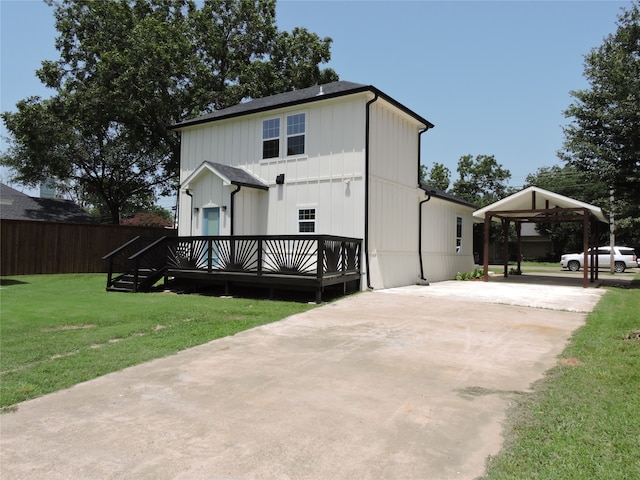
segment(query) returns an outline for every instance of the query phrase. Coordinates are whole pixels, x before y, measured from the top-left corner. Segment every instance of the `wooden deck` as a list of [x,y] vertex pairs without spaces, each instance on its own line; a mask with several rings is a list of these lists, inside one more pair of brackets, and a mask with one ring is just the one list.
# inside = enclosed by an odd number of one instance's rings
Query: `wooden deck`
[[293,235],[289,236],[243,236],[187,237],[151,239],[138,239],[103,257],[110,262],[107,290],[136,292],[147,291],[163,277],[166,282],[175,281],[185,281],[200,285],[222,285],[227,293],[235,286],[266,288],[272,293],[275,289],[288,290],[309,290],[315,292],[315,301],[321,303],[324,287],[341,284],[345,292],[349,284],[359,284],[361,276],[361,239],[321,235]]

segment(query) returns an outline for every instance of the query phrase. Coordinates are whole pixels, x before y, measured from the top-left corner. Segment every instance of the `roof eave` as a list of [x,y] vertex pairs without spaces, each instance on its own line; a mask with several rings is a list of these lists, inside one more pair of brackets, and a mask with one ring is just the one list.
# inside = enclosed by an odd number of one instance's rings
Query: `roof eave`
[[298,100],[285,102],[272,105],[268,105],[247,111],[232,112],[228,114],[214,117],[200,117],[175,124],[167,128],[170,130],[179,131],[185,128],[219,121],[234,118],[261,113],[324,100],[329,99],[342,97],[366,92],[370,92],[378,95],[378,96],[415,119],[425,125],[426,130],[434,127],[435,125],[375,87],[371,85],[363,85],[363,86],[341,91],[330,93],[326,93]]

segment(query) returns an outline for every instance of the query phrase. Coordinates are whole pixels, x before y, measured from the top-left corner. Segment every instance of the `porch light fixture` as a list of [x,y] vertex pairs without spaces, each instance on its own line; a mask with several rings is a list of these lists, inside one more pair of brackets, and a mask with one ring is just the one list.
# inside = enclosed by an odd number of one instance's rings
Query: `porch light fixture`
[[225,205],[223,205],[219,208],[221,208],[221,212],[222,210],[223,212],[227,210],[227,206]]
[[283,185],[284,183],[285,178],[285,174],[280,174],[276,176],[276,184],[279,185]]
[[193,212],[197,214],[199,211],[199,207],[194,207],[193,210]]

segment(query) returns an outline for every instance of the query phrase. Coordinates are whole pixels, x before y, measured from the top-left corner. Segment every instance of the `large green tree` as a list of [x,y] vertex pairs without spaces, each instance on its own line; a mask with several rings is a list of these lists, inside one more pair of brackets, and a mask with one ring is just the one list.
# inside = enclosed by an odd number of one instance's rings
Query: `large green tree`
[[[578,200],[605,208],[609,206],[609,189],[603,182],[569,164],[559,166],[543,167],[526,177],[525,187],[536,186]],[[581,251],[583,247],[583,227],[582,222],[564,222],[560,223],[549,223],[535,224],[539,233],[548,235],[553,245],[553,257],[548,260],[559,261],[560,254],[576,251]],[[609,233],[602,231],[602,240]]]
[[275,0],[117,0],[106,2],[90,0],[49,0],[56,18],[58,61],[44,61],[36,75],[56,93],[49,99],[32,97],[17,103],[17,112],[3,112],[2,117],[12,137],[9,150],[2,156],[1,163],[12,168],[16,181],[33,186],[47,179],[53,179],[78,193],[84,202],[107,212],[116,224],[129,205],[146,204],[155,194],[164,194],[175,188],[179,159],[179,138],[167,127],[188,118],[235,104],[244,99],[338,79],[334,71],[320,69],[319,64],[329,61],[331,38],[321,38],[303,29],[294,29],[292,33],[279,32],[275,24]]
[[511,177],[510,171],[497,162],[493,155],[477,155],[475,158],[471,155],[465,155],[459,159],[457,167],[458,178],[452,186],[451,193],[470,202],[482,207],[490,204],[506,196],[511,193],[508,185],[508,181]]
[[435,188],[446,192],[450,185],[451,171],[441,163],[435,162],[430,170],[424,165],[420,165],[420,180]]
[[[611,204],[611,192],[606,180],[592,173],[583,171],[569,163],[561,166],[543,167],[526,177],[526,186],[534,185],[581,201],[601,207],[606,213],[614,213],[616,228],[616,243],[624,245],[636,246],[640,245],[640,218],[637,214],[637,209],[626,201],[616,200]],[[571,251],[580,251],[583,247],[583,228],[581,223],[561,223],[557,224],[539,224],[539,231],[549,234],[554,244],[554,251],[557,255]],[[600,244],[608,244],[609,238],[609,230],[605,227],[601,232],[599,240]]]
[[625,218],[640,217],[640,127],[640,3],[636,0],[618,16],[617,31],[605,38],[603,44],[585,56],[584,75],[589,84],[587,89],[570,92],[575,100],[564,113],[572,122],[564,128],[565,141],[559,157],[578,170],[590,174],[585,178],[589,182],[602,182],[609,188],[613,188],[617,204],[618,214]]

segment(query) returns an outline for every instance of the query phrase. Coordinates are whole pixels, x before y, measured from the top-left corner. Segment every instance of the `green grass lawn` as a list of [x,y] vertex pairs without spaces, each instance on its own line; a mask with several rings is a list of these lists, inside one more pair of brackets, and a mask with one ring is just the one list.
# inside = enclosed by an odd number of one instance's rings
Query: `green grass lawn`
[[577,331],[561,356],[559,364],[547,373],[544,379],[537,383],[532,394],[525,396],[508,412],[504,450],[488,462],[486,480],[543,479],[547,480],[618,479],[640,479],[640,341],[633,332],[640,332],[640,276],[636,276],[632,289],[611,288],[588,317],[586,325]]
[[130,294],[105,291],[106,275],[47,275],[4,277],[0,280],[0,405],[4,407],[70,386],[123,368],[166,355],[256,326],[275,321],[315,306],[304,303],[162,293]]
[[[0,397],[2,406],[7,406],[111,372],[281,318],[314,307],[303,303],[167,294],[121,294],[104,292],[105,275],[61,275],[2,278],[0,294]],[[484,480],[513,479],[640,479],[640,342],[632,333],[640,330],[640,275],[631,289],[611,288],[588,317],[586,325],[575,333],[556,367],[534,386],[533,394],[517,396],[507,416],[504,449],[490,460]]]

